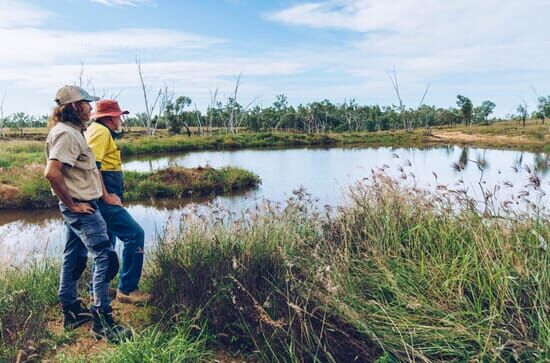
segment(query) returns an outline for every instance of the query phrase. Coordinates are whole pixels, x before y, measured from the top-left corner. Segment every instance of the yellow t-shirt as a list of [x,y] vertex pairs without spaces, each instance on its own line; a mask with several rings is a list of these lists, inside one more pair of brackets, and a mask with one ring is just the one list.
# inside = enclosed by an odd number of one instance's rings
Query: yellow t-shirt
[[94,121],[86,130],[85,135],[88,145],[92,150],[98,163],[100,163],[99,169],[102,171],[122,171],[122,165],[121,161],[120,150],[115,143],[110,131],[107,127]]

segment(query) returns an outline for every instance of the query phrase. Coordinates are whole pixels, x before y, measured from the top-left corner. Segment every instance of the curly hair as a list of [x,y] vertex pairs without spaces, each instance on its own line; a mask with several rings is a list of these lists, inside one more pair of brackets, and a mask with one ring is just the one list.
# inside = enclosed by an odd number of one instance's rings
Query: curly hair
[[82,107],[82,103],[87,101],[80,101],[78,102],[61,105],[56,106],[53,110],[48,120],[48,128],[53,128],[58,122],[71,123],[75,125],[80,127],[85,126],[86,122],[89,121],[89,117],[84,111]]

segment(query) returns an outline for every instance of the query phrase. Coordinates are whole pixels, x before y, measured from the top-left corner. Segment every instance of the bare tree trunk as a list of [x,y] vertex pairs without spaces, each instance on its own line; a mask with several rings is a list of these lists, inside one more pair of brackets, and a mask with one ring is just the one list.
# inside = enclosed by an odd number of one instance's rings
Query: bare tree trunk
[[233,98],[235,105],[232,106],[230,112],[227,128],[228,133],[232,134],[235,133],[236,111],[238,89],[240,84],[241,74],[239,74],[236,79],[235,87],[234,89]]
[[203,134],[202,125],[200,115],[200,113],[197,108],[196,103],[195,104],[195,112],[197,119],[198,130],[198,134],[201,135]]
[[142,65],[140,59],[136,56],[136,63],[138,74],[140,81],[145,105],[146,125],[146,135],[154,135],[156,128],[156,124],[153,126],[152,124],[153,114],[157,104],[163,92],[162,87],[159,91],[156,97],[154,102],[150,106],[149,95],[149,90],[146,86],[143,76],[143,72]]
[[407,129],[407,124],[406,120],[403,119],[402,114],[404,109],[404,105],[402,99],[400,95],[399,86],[398,80],[396,72],[394,67],[393,72],[389,74],[390,79],[395,92],[399,103],[399,115],[400,117],[403,121],[403,127],[406,131]]
[[5,119],[4,118],[4,104],[6,95],[4,94],[0,103],[0,135],[1,137],[5,137],[4,126]]
[[217,87],[213,94],[211,90],[210,91],[210,111],[208,127],[207,133],[208,131],[209,136],[212,136],[213,116],[214,111],[217,101],[218,89]]

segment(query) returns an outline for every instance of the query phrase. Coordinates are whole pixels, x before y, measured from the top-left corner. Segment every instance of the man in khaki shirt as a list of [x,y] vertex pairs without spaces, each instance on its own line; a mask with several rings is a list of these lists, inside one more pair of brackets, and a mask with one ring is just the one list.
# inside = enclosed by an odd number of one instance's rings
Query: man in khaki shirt
[[[58,91],[56,97],[57,106],[54,110],[49,122],[50,130],[46,142],[46,153],[47,161],[45,176],[49,182],[55,195],[60,199],[59,204],[66,226],[66,238],[60,280],[60,286],[58,294],[63,310],[65,328],[73,329],[92,319],[92,335],[97,339],[105,338],[112,342],[118,342],[123,338],[131,337],[131,332],[113,321],[108,293],[109,283],[117,273],[119,267],[118,258],[110,243],[105,222],[98,209],[98,199],[102,198],[106,203],[122,205],[117,195],[106,193],[95,163],[95,158],[88,146],[82,132],[85,128],[92,109],[90,102],[97,101],[97,97],[92,97],[82,88],[74,86],[65,86]],[[93,284],[94,302],[89,310],[78,297],[78,284],[80,277],[86,266],[88,252],[92,255],[96,267],[93,274]]]

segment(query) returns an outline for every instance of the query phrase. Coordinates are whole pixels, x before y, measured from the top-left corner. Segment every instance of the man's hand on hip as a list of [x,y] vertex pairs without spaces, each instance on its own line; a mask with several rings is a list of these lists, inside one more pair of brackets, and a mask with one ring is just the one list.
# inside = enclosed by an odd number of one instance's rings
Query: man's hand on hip
[[111,193],[106,193],[102,198],[103,201],[107,204],[119,206],[123,206],[121,201],[119,197],[115,194]]
[[86,214],[92,214],[96,211],[95,210],[90,204],[86,203],[75,203],[73,207],[72,206],[71,211],[75,213]]

